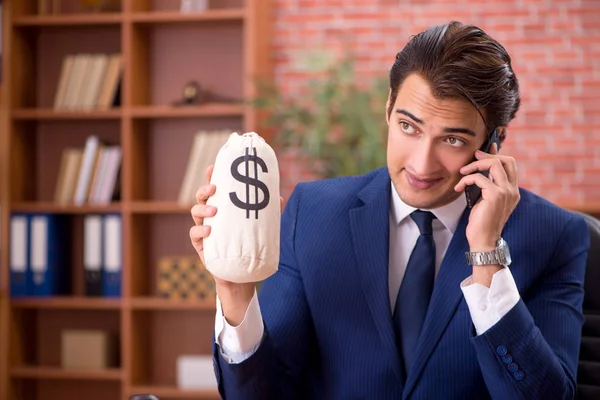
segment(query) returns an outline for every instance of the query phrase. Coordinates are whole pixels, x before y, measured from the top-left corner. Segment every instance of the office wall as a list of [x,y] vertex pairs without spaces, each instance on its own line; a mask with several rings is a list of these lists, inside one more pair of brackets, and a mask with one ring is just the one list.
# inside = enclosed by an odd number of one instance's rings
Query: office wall
[[[276,80],[285,93],[292,95],[302,88],[307,75],[298,61],[306,51],[322,48],[338,52],[345,42],[351,44],[358,57],[358,70],[361,76],[385,75],[398,52],[412,35],[430,26],[454,20],[477,25],[504,44],[513,59],[513,66],[521,82],[522,94],[522,108],[510,128],[503,152],[517,158],[521,185],[554,201],[563,202],[600,201],[600,0],[497,0],[493,1],[441,0],[274,0],[276,17],[273,39]],[[284,158],[284,194],[289,193],[296,181],[310,178],[300,162],[295,164]]]

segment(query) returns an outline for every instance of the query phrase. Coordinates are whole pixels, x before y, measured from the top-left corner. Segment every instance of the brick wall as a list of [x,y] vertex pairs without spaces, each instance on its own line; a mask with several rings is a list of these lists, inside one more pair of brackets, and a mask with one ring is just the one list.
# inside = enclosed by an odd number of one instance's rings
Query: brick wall
[[[513,66],[521,82],[522,108],[512,124],[502,151],[515,157],[518,163],[521,185],[553,201],[562,202],[600,202],[600,0],[375,0],[273,0],[275,5],[275,29],[273,39],[276,78],[279,86],[290,95],[300,90],[307,76],[301,65],[295,61],[308,51],[323,47],[334,52],[339,51],[345,42],[351,44],[358,58],[358,72],[364,76],[386,75],[395,55],[406,43],[410,36],[430,26],[448,22],[453,19],[477,25],[504,44],[513,59]],[[296,182],[312,178],[293,157],[286,156],[281,159],[283,194],[287,198]]]

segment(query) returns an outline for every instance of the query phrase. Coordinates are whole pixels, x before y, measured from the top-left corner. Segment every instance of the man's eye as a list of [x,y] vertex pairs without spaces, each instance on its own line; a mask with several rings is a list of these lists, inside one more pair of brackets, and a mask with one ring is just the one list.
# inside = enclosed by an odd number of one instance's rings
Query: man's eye
[[415,130],[413,126],[407,122],[405,121],[401,121],[400,124],[401,129],[404,133],[409,134],[413,134]]
[[447,138],[446,139],[447,143],[455,147],[461,147],[465,145],[465,142],[461,139],[454,137],[449,137]]

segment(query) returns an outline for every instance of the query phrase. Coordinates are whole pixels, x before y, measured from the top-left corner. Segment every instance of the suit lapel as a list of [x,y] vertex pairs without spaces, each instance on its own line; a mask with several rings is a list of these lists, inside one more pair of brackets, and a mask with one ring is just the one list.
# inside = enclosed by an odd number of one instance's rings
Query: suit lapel
[[402,370],[393,327],[389,297],[388,275],[389,267],[389,233],[390,181],[387,170],[381,169],[371,182],[357,194],[364,204],[350,210],[350,222],[352,238],[360,277],[364,293],[385,350],[385,356],[389,358],[390,363],[400,382],[404,382],[404,375]]
[[408,375],[403,398],[407,398],[418,380],[437,343],[443,334],[446,327],[454,314],[463,294],[459,284],[472,273],[472,269],[467,265],[464,253],[469,250],[465,232],[470,212],[470,208],[466,208],[462,215],[459,223],[447,250],[434,285],[434,289],[415,355],[414,362]]

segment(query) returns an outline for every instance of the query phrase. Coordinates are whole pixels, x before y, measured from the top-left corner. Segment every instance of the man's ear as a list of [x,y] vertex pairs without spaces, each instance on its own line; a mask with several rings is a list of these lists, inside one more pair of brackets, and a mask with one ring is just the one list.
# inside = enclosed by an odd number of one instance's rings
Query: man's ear
[[385,116],[387,125],[389,126],[389,112],[388,112],[390,104],[391,98],[391,88],[388,93],[388,97],[386,102],[385,111]]
[[505,126],[501,126],[497,128],[497,129],[499,141],[498,148],[498,153],[503,143],[506,138],[507,132],[507,127]]

